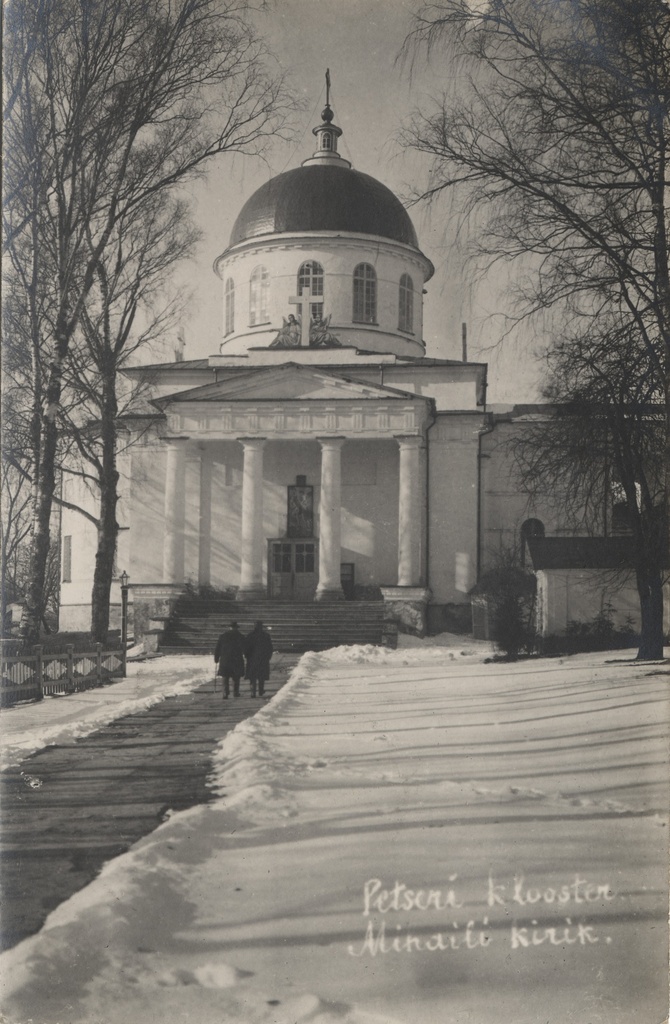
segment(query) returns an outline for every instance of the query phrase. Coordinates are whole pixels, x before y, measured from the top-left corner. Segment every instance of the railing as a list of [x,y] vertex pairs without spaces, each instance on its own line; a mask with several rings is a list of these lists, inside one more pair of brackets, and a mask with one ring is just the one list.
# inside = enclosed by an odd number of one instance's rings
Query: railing
[[45,695],[73,693],[104,685],[112,680],[126,677],[126,659],[124,650],[102,651],[102,644],[95,644],[95,651],[75,653],[73,645],[67,645],[65,653],[44,654],[41,645],[34,647],[33,655],[3,656],[0,666],[0,707],[8,707],[25,700],[39,700]]

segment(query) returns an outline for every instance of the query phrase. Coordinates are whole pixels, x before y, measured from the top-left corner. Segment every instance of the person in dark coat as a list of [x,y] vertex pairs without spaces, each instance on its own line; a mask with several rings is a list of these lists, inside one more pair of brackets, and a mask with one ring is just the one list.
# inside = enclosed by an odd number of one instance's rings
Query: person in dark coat
[[233,681],[235,698],[240,696],[240,679],[244,673],[244,639],[239,629],[237,622],[232,622],[229,630],[222,633],[218,639],[214,655],[214,659],[218,666],[217,674],[223,677],[224,691],[223,698],[227,699],[229,695],[231,677]]
[[246,674],[251,684],[251,695],[254,699],[257,695],[257,686],[259,697],[264,695],[265,682],[268,680],[270,672],[270,662],[273,652],[273,645],[269,633],[263,629],[262,621],[256,621],[253,631],[247,635],[245,642],[245,653],[247,661]]

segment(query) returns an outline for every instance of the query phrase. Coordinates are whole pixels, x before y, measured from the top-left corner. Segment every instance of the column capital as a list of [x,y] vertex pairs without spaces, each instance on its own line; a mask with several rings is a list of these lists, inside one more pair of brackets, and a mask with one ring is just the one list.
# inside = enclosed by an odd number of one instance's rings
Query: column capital
[[247,437],[245,436],[236,438],[236,440],[246,446],[253,447],[253,446],[260,447],[267,441],[267,437]]
[[345,436],[317,436],[316,439],[324,449],[327,447],[332,449],[341,448],[347,439]]
[[183,447],[189,440],[190,442],[190,437],[186,435],[182,435],[180,436],[167,436],[163,438],[163,439],[166,444],[175,448]]
[[406,449],[420,448],[425,446],[425,438],[421,435],[395,435],[394,438],[398,443],[400,448],[408,448]]

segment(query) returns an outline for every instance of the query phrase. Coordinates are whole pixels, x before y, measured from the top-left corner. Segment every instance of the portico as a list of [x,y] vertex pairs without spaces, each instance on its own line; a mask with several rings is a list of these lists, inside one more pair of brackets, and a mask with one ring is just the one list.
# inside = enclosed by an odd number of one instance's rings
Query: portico
[[[301,539],[313,544],[316,576],[315,600],[342,600],[341,564],[365,563],[376,584],[418,588],[425,583],[425,431],[430,419],[430,400],[375,385],[353,382],[328,373],[292,366],[244,374],[245,381],[209,386],[155,402],[164,407],[167,423],[164,504],[163,583],[185,583],[184,528],[186,517],[186,463],[199,462],[198,515],[198,583],[237,586],[240,600],[266,596],[271,578],[266,544],[287,535],[286,520],[273,528],[281,501],[280,466],[286,465],[283,490],[294,483],[289,467],[302,467],[304,461],[314,488],[315,513],[312,535]],[[240,469],[227,492],[228,501],[239,508],[239,536],[227,540],[239,553],[238,579],[214,579],[212,574],[213,528],[218,511],[213,505],[212,469],[217,451],[221,462],[231,464],[230,451]],[[380,529],[371,520],[382,517],[387,508],[386,548],[393,526],[397,552],[392,572],[382,569]],[[370,466],[367,478],[351,474],[362,449]],[[380,480],[372,482],[375,450],[381,460]],[[275,397],[270,402],[262,396],[270,374]],[[370,507],[369,537],[364,538],[366,517],[358,514]],[[394,489],[392,517],[388,511],[389,487]],[[277,390],[286,392],[284,399],[277,399]]]

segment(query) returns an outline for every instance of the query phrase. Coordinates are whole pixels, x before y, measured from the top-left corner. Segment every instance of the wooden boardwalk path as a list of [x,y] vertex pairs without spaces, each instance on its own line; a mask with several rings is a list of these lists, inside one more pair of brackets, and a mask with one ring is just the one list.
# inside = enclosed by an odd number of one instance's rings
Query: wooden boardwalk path
[[[169,810],[177,811],[208,801],[212,795],[206,784],[215,745],[241,721],[253,715],[265,702],[248,697],[249,683],[242,683],[242,698],[223,701],[219,679],[216,694],[210,681],[184,696],[170,697],[147,710],[118,719],[86,737],[67,745],[47,747],[26,759],[20,766],[0,773],[0,805],[3,813],[0,849],[0,887],[2,902],[0,948],[6,949],[38,931],[54,908],[90,882],[105,862],[129,849],[133,843],[156,828]],[[271,697],[284,683],[299,657],[280,654],[273,659],[272,674],[266,693]]]

